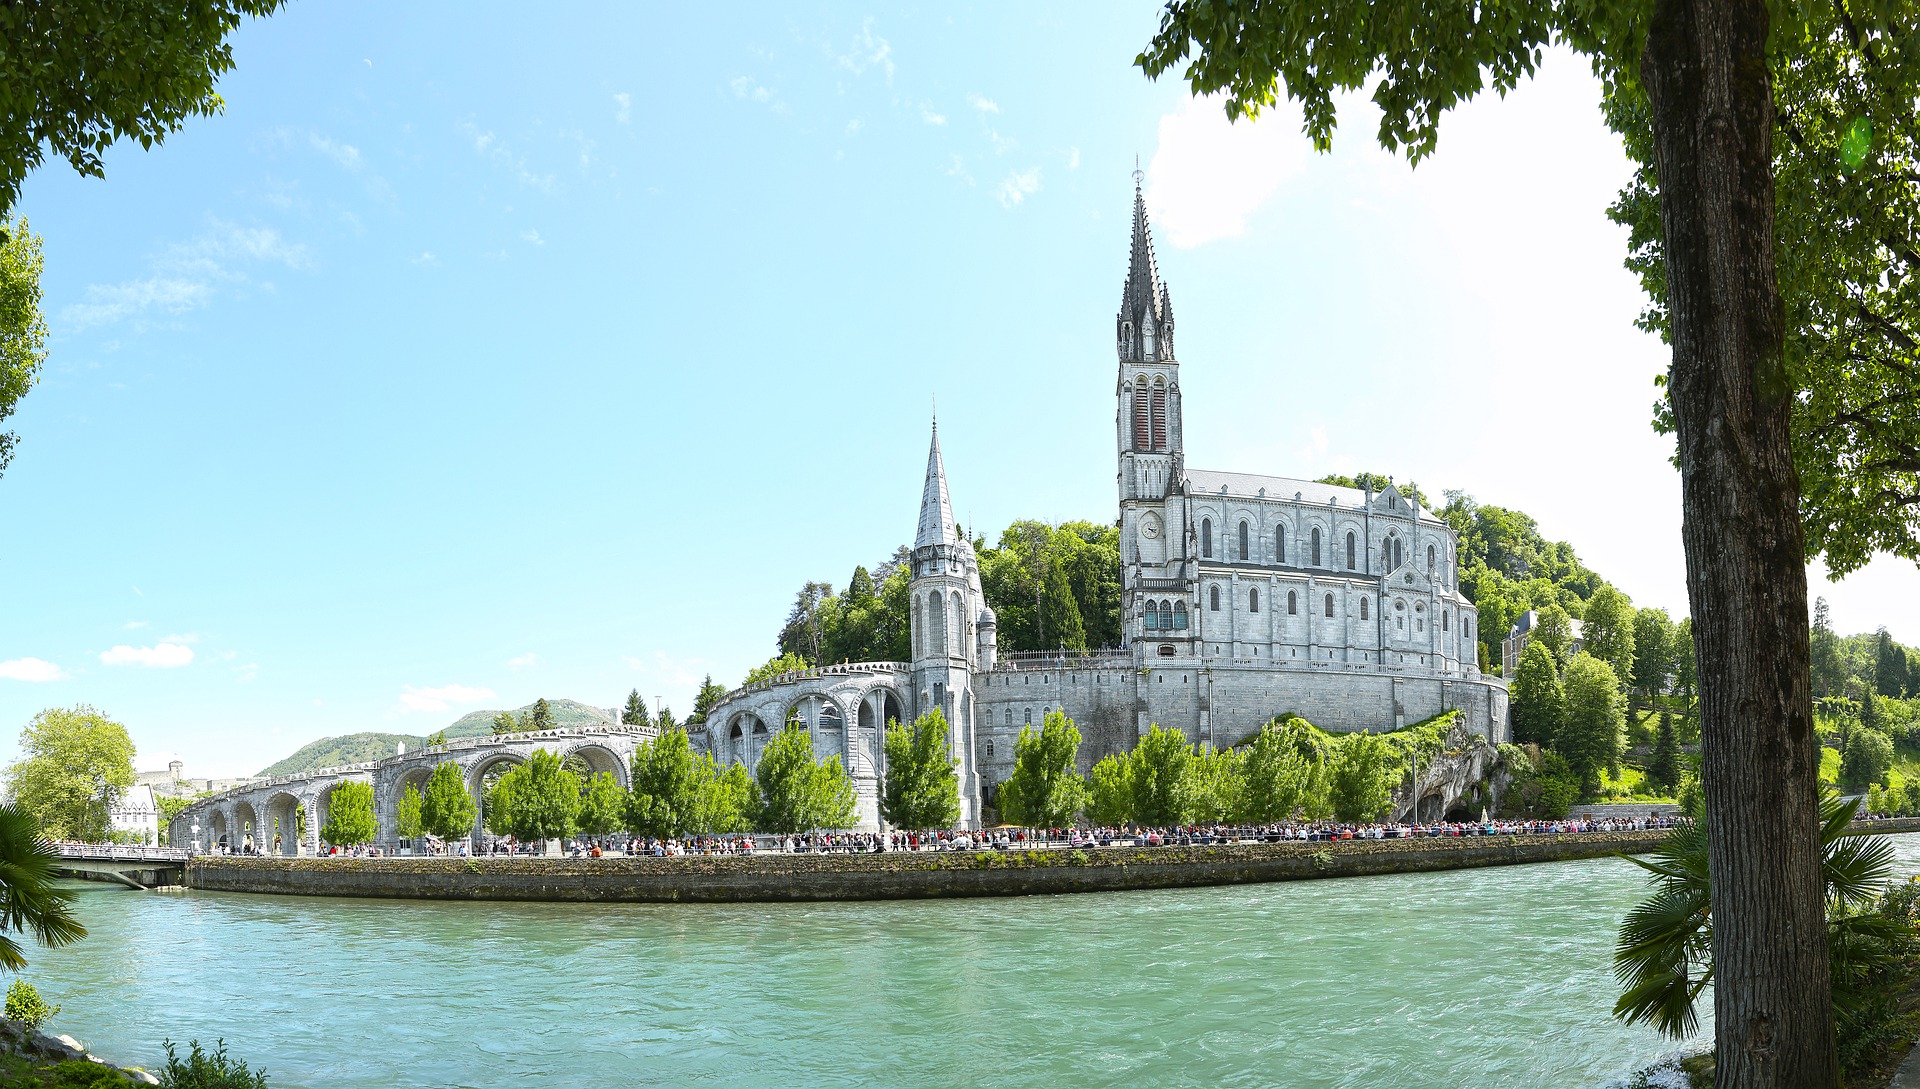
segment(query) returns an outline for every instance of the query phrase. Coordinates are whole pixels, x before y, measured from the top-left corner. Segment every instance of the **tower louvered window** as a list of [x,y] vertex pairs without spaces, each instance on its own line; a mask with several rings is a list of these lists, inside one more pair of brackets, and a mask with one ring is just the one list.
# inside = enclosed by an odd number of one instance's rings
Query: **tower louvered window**
[[1134,421],[1134,449],[1141,451],[1151,450],[1150,405],[1151,398],[1144,375],[1135,382],[1133,393]]
[[1151,434],[1152,448],[1156,451],[1165,451],[1168,445],[1167,424],[1167,391],[1162,380],[1156,379],[1151,395]]

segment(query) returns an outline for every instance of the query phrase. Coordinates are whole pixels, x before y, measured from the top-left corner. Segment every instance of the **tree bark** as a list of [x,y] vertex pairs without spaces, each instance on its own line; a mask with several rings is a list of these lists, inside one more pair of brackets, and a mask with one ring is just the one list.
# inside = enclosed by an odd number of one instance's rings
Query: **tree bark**
[[1775,278],[1772,155],[1773,108],[1766,52],[1768,12],[1765,0],[1657,0],[1640,71],[1652,105],[1673,342],[1670,382],[1683,482],[1683,531],[1698,676],[1712,891],[1716,1089],[1820,1089],[1838,1084],[1819,849],[1817,759],[1810,695],[1807,595],[1798,484],[1788,436],[1792,390],[1783,367],[1784,314]]

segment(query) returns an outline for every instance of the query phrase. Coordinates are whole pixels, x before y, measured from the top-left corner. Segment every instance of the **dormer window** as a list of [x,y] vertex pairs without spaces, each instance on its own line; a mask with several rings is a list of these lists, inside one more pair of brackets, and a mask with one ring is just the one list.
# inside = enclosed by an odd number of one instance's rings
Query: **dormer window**
[[1143,322],[1142,330],[1143,356],[1145,360],[1155,360],[1155,331],[1153,321],[1149,318]]

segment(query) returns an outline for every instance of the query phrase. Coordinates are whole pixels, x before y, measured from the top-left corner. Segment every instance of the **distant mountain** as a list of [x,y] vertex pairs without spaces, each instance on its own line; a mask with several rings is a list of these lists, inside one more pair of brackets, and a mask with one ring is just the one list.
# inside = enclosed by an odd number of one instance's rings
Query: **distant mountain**
[[[303,747],[288,757],[262,770],[259,775],[267,777],[299,774],[320,769],[380,759],[395,755],[402,743],[409,751],[426,746],[425,736],[377,732],[363,732],[317,740]],[[566,699],[549,700],[554,727],[601,726],[618,724],[615,710],[594,707]],[[446,732],[449,739],[492,734],[492,721],[498,710],[481,710],[465,715],[448,726]],[[530,704],[514,710],[515,719],[524,719],[534,706]]]

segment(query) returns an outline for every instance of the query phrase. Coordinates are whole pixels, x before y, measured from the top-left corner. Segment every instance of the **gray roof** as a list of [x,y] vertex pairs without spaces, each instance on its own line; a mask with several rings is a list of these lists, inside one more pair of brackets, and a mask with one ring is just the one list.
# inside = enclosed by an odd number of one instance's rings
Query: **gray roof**
[[937,422],[934,422],[920,514],[914,548],[954,543],[958,540],[944,473],[944,468],[938,441]]
[[[1297,478],[1190,469],[1185,474],[1191,496],[1220,495],[1223,487],[1227,496],[1257,498],[1263,489],[1266,497],[1292,500],[1297,492],[1302,503],[1325,505],[1330,498],[1340,508],[1357,509],[1365,504],[1366,494],[1362,489],[1319,483]],[[1441,523],[1441,519],[1423,507],[1420,513],[1422,522]]]

